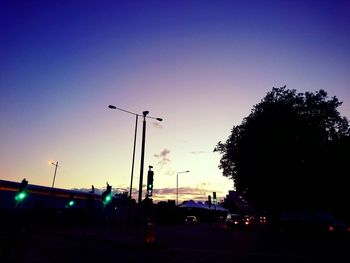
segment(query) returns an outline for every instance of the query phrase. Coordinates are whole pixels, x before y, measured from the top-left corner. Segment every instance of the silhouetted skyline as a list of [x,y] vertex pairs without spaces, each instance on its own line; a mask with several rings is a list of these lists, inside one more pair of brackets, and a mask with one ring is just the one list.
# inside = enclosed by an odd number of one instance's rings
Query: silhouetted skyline
[[[109,104],[141,114],[148,109],[150,115],[163,118],[163,123],[147,122],[145,166],[154,165],[154,193],[172,193],[162,197],[175,199],[176,173],[186,169],[192,173],[179,175],[179,189],[186,189],[186,197],[205,198],[215,190],[221,199],[232,186],[232,182],[223,176],[218,167],[220,155],[212,151],[219,140],[226,141],[233,125],[238,125],[271,88],[283,86],[303,92],[324,89],[331,96],[337,96],[344,104],[338,109],[342,115],[350,118],[350,96],[348,67],[350,69],[350,5],[345,1],[215,1],[111,1],[103,3],[99,1],[50,2],[44,1],[2,1],[0,5],[1,39],[0,83],[1,87],[0,106],[1,131],[0,178],[19,182],[26,177],[30,184],[51,186],[55,168],[46,161],[60,162],[54,187],[61,188],[103,188],[107,180],[113,188],[129,188],[135,119],[131,115],[107,109]],[[138,186],[141,132],[139,128],[135,162],[134,187]],[[178,199],[185,198],[185,191]]]

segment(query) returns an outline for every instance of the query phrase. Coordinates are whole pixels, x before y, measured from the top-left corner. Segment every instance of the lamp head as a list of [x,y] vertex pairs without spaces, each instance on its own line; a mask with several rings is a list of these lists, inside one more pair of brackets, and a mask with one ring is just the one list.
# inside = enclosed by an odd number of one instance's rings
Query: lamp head
[[146,117],[146,115],[150,112],[148,111],[143,111],[143,116]]
[[112,105],[109,105],[108,108],[112,109],[116,109],[116,107]]

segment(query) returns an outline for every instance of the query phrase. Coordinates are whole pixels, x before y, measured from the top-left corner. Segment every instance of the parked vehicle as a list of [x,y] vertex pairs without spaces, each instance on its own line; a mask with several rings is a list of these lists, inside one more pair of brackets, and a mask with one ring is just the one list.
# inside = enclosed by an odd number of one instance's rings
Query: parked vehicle
[[187,216],[185,219],[185,223],[188,224],[197,224],[198,222],[198,221],[196,217],[197,216]]
[[268,223],[267,218],[265,215],[261,215],[260,217],[259,215],[259,222],[257,222],[261,225],[266,225]]
[[242,225],[243,223],[242,216],[239,214],[231,214],[229,213],[226,218],[226,225],[228,229],[236,228]]

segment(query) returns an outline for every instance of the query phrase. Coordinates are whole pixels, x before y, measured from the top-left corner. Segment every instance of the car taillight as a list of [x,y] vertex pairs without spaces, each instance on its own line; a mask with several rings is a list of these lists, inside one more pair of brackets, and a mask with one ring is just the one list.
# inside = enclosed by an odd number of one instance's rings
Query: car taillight
[[336,229],[332,226],[329,226],[328,228],[329,229],[327,230],[331,232],[335,230]]

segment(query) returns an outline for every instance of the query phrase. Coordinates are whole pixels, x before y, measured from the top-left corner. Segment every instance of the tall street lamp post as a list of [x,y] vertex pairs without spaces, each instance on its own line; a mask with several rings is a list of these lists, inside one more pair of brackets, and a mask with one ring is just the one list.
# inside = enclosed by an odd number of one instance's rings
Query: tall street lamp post
[[178,175],[182,173],[187,173],[191,171],[181,171],[183,172],[178,172],[177,175],[176,185],[177,193],[176,191],[177,203],[176,201],[178,207]]
[[149,112],[150,111],[143,111],[143,123],[142,140],[141,156],[140,173],[139,188],[138,199],[138,203],[141,204],[142,198],[142,191],[143,179],[144,161],[145,142],[146,128],[146,117]]
[[54,176],[53,179],[52,188],[54,188],[54,185],[57,171],[58,163],[58,161],[55,162],[57,163],[51,162],[48,163],[55,166]]

